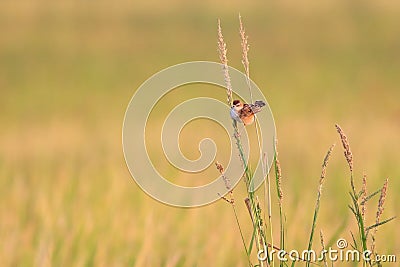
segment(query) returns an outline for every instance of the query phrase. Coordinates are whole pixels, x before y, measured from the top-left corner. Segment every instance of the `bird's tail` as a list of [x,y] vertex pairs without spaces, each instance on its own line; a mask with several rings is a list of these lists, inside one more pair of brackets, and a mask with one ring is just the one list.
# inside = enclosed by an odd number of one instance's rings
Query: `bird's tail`
[[253,113],[257,113],[261,111],[262,107],[264,107],[266,105],[265,102],[261,101],[262,100],[258,100],[256,101],[255,102],[255,103],[251,105],[251,110],[252,108]]

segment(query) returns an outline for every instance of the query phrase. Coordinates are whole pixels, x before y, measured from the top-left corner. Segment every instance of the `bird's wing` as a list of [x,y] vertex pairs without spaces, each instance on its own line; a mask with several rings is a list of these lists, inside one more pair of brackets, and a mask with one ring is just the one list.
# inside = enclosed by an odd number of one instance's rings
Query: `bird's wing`
[[248,104],[244,104],[242,109],[240,111],[240,117],[247,117],[253,115],[253,111],[252,106],[251,106]]

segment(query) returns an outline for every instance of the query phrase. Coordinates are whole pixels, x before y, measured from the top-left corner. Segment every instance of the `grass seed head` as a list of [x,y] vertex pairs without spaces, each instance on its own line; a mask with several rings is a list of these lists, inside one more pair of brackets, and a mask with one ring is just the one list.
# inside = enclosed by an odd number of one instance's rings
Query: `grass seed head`
[[361,198],[362,196],[361,206],[361,210],[362,218],[365,219],[366,207],[367,188],[367,177],[365,173],[363,174],[362,187],[362,193]]
[[380,218],[384,210],[384,204],[386,199],[386,195],[388,186],[388,179],[386,179],[381,191],[381,193],[378,204],[378,209],[376,215],[376,223],[378,223],[380,222]]
[[248,78],[249,78],[249,65],[248,52],[249,50],[248,37],[246,34],[245,29],[242,22],[241,16],[239,13],[240,35],[241,39],[242,57],[242,63],[245,69],[245,73]]
[[344,150],[344,154],[349,166],[351,173],[353,170],[353,155],[351,151],[349,143],[347,137],[340,126],[337,124],[335,124],[335,126],[341,138],[341,140]]
[[219,18],[218,20],[218,49],[220,60],[222,65],[227,92],[227,102],[230,107],[232,106],[233,97],[232,96],[232,88],[228,65],[227,51],[227,47],[222,34],[222,30]]

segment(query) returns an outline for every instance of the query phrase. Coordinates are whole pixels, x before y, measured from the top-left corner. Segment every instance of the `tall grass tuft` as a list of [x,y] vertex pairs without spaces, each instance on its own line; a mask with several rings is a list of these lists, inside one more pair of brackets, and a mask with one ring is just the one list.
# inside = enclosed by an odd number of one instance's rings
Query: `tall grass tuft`
[[[241,162],[244,170],[244,182],[247,190],[248,196],[245,201],[245,203],[249,211],[253,226],[253,233],[249,247],[245,246],[247,257],[250,258],[254,242],[254,240],[258,251],[265,247],[266,242],[264,224],[262,219],[260,206],[254,194],[254,188],[252,174],[248,165],[241,141],[240,134],[238,129],[237,122],[233,119],[233,133]],[[227,53],[227,49],[225,41],[224,42],[220,21],[218,19],[218,49],[219,53],[227,89],[227,101],[229,106],[232,106],[232,87],[230,81],[227,62],[228,62]],[[263,261],[259,260],[259,265],[263,266]],[[252,264],[249,260],[249,265],[252,266]]]
[[[354,237],[353,233],[351,233],[353,240],[352,247],[361,253],[368,250],[368,234],[370,230],[374,230],[371,235],[371,249],[373,257],[376,256],[375,247],[375,235],[378,227],[394,219],[395,217],[390,218],[380,222],[380,218],[383,212],[383,208],[386,197],[386,193],[388,185],[388,180],[387,178],[382,188],[367,196],[367,179],[365,174],[363,175],[362,188],[358,193],[356,189],[353,176],[353,156],[350,149],[350,145],[347,137],[341,127],[337,123],[335,126],[340,136],[344,151],[344,155],[349,166],[350,172],[350,181],[351,191],[349,192],[351,199],[351,204],[348,206],[355,217],[358,227],[358,238]],[[366,227],[366,203],[377,194],[381,192],[380,196],[374,225]],[[363,266],[367,265],[371,266],[375,265],[381,266],[381,262],[374,262],[374,257],[369,261],[364,261]]]
[[[233,135],[243,169],[243,181],[247,191],[247,195],[244,201],[244,206],[248,211],[252,228],[252,234],[248,246],[237,214],[233,192],[229,180],[225,175],[223,166],[216,161],[216,167],[222,177],[229,192],[229,198],[222,196],[220,197],[232,206],[247,257],[249,266],[275,266],[275,259],[269,255],[269,249],[282,250],[284,255],[289,255],[285,250],[286,232],[285,225],[286,225],[283,207],[282,172],[277,149],[277,140],[275,139],[273,162],[279,213],[279,234],[280,238],[279,247],[274,246],[274,235],[272,219],[271,183],[269,171],[267,167],[266,153],[261,150],[260,136],[256,127],[257,138],[263,165],[264,184],[266,208],[268,215],[268,223],[266,217],[261,208],[261,204],[254,190],[253,175],[248,164],[243,148],[237,122],[233,119]],[[363,175],[361,191],[357,191],[354,180],[354,162],[348,138],[340,126],[336,124],[335,126],[340,138],[344,151],[344,155],[350,170],[350,191],[351,203],[349,207],[356,219],[358,227],[358,238],[352,232],[353,242],[352,247],[356,249],[361,253],[367,250],[368,235],[372,241],[371,250],[376,256],[375,237],[378,227],[394,219],[394,217],[385,220],[381,220],[388,187],[387,179],[382,188],[367,196],[367,175]],[[307,251],[312,251],[314,235],[316,230],[318,214],[320,209],[323,184],[326,178],[327,169],[335,144],[333,144],[328,150],[324,158],[317,191],[317,197],[314,209],[313,217]],[[218,50],[227,91],[227,103],[231,108],[233,100],[231,80],[229,74],[227,52],[227,47],[223,37],[220,20],[218,20]],[[239,16],[239,31],[241,39],[242,61],[251,100],[253,100],[250,84],[250,74],[248,54],[249,50],[248,38],[240,14]],[[366,227],[366,219],[367,202],[380,192],[378,207],[373,225]],[[304,261],[307,267],[311,265],[322,265],[313,259],[301,257],[292,260],[290,267],[295,266],[298,261]],[[254,246],[257,248],[257,264],[253,265],[252,255]],[[320,242],[324,252],[326,249],[322,230],[320,230]],[[279,260],[279,267],[290,266],[287,261]],[[373,263],[369,261],[364,261],[363,266],[367,265],[371,266],[375,264],[381,267],[381,263]],[[322,261],[323,266],[328,266],[328,259],[323,256]],[[269,235],[267,239],[266,232],[269,227]],[[265,257],[259,258],[261,251]],[[331,261],[331,266],[335,265]]]

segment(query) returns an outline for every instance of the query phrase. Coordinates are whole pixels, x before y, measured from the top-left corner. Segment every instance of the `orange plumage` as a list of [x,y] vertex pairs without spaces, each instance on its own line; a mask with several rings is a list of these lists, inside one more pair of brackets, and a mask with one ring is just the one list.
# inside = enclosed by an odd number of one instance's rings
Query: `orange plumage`
[[233,103],[230,114],[232,118],[233,119],[239,122],[241,122],[245,125],[249,125],[253,123],[254,121],[254,114],[260,112],[262,108],[266,104],[262,101],[257,101],[253,104],[249,104],[243,103],[239,100],[234,100]]

